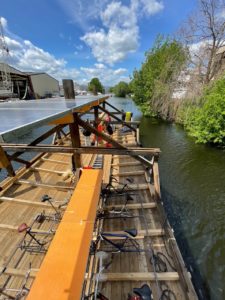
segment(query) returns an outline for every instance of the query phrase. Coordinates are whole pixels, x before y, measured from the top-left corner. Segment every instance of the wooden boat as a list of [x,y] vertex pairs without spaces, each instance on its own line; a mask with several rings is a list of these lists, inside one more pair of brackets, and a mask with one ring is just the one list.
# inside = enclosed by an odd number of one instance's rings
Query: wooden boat
[[[57,125],[30,144],[19,144],[1,143],[0,168],[6,168],[11,176],[1,183],[0,206],[0,299],[55,299],[151,299],[150,293],[154,299],[198,299],[191,280],[191,276],[186,268],[164,210],[160,190],[158,163],[160,149],[142,148],[137,145],[138,137],[137,122],[123,122],[120,117],[121,112],[107,101],[107,96],[89,102],[60,115],[44,119],[49,123]],[[116,127],[112,136],[97,131],[96,126],[86,122],[81,117],[93,110],[96,123],[100,111],[111,116]],[[100,147],[85,147],[81,128],[88,130],[112,145],[112,148]],[[38,152],[37,156],[28,162],[20,156],[24,152]],[[25,165],[15,173],[11,163],[12,159]],[[53,144],[39,144],[45,139],[54,134]],[[69,124],[69,131],[64,130]],[[111,111],[107,110],[106,106],[110,107]]]

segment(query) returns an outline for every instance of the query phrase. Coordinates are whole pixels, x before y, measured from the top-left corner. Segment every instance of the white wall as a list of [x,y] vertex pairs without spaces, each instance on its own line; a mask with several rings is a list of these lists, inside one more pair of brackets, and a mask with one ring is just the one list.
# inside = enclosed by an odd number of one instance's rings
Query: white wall
[[32,75],[30,76],[34,91],[37,96],[41,97],[45,97],[47,93],[48,94],[59,94],[59,83],[58,81],[47,74],[38,74],[36,75]]

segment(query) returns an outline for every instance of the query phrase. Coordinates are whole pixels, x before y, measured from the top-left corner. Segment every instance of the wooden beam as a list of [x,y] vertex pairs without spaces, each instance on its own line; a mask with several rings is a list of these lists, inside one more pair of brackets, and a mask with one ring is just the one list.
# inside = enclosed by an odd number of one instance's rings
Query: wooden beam
[[[138,121],[123,121],[123,124],[127,125],[125,124],[132,125],[138,125],[142,122]],[[119,121],[113,121],[115,120],[111,121],[108,123],[113,124],[117,125],[115,124],[121,124],[121,120]]]
[[98,124],[98,106],[95,106],[94,109],[94,126],[97,130]]
[[[140,236],[161,236],[165,234],[165,231],[162,229],[148,229],[147,231],[145,230],[138,230],[138,231],[137,235]],[[126,232],[122,231],[106,231],[103,233],[118,234],[123,234]],[[96,233],[94,233],[93,238],[96,238]],[[107,238],[108,238],[110,239],[111,238],[107,236]],[[118,237],[117,239],[119,239]]]
[[[99,137],[100,137],[104,140],[111,144],[115,147],[122,149],[128,149],[107,135],[102,132],[98,132],[98,130],[92,126],[87,122],[85,122],[81,119],[78,116],[77,120],[79,124],[79,125],[95,134]],[[130,154],[135,158],[135,159],[141,161],[144,165],[151,166],[150,162],[149,162],[144,158],[140,156]]]
[[[5,231],[11,231],[18,232],[18,226],[15,226],[7,224],[0,224],[0,230]],[[42,234],[40,235],[47,234],[55,234],[55,231],[50,231],[38,229],[31,228],[33,229],[31,231],[35,234]]]
[[35,172],[43,172],[55,174],[62,175],[66,173],[62,171],[60,171],[48,169],[37,167],[30,167],[29,169]]
[[[64,127],[65,125],[64,126],[60,125],[59,125],[55,127],[46,132],[42,135],[29,144],[29,146],[33,146],[40,143],[41,142],[46,139],[50,136],[52,135],[58,130]],[[14,160],[12,159],[16,158],[24,153],[24,151],[19,151],[21,152],[17,152],[9,156],[10,160]]]
[[24,165],[29,166],[30,164],[30,162],[26,160],[22,159],[18,157],[16,159],[16,157],[12,159],[10,160],[12,160],[22,164],[26,164]]
[[119,173],[111,174],[116,177],[118,176],[119,177],[134,176],[140,176],[145,174],[145,171],[140,170],[140,171],[123,172]]
[[69,165],[70,163],[71,162],[60,161],[62,160],[51,159],[45,158],[41,158],[42,162],[43,161],[49,162],[57,164]]
[[[71,139],[72,147],[77,148],[81,147],[80,134],[78,123],[78,118],[77,113],[74,113],[73,115],[74,119],[74,123],[70,124],[69,124]],[[75,168],[77,169],[81,168],[81,159],[80,154],[78,154],[74,152],[73,158],[72,158],[74,162]]]
[[[30,270],[24,270],[13,268],[1,266],[0,269],[0,273],[1,273],[8,276],[24,277],[28,274],[26,273]],[[30,274],[29,272],[29,277],[34,278],[35,278],[39,270],[40,269],[31,269]]]
[[57,229],[55,236],[48,249],[48,251],[41,265],[40,270],[32,286],[29,294],[26,300],[42,299],[55,300],[72,299],[76,300],[81,299],[81,295],[83,288],[83,284],[87,267],[93,230],[95,224],[96,212],[98,205],[101,190],[102,170],[83,170],[82,175],[71,198],[65,213]]
[[[16,171],[16,175],[10,179],[8,178],[4,180],[3,181],[0,186],[0,194],[2,194],[4,190],[5,190],[10,186],[21,177],[28,171],[26,167],[22,167]],[[30,165],[34,165],[44,154],[45,153],[42,153],[37,155],[30,161]]]
[[112,113],[100,106],[99,107],[100,111],[101,110],[115,119],[121,123],[119,124],[122,124],[126,126],[132,130],[132,131],[136,132],[136,128],[133,127],[127,123],[125,125],[125,122],[120,119]]
[[75,188],[73,187],[58,185],[54,185],[41,183],[29,181],[27,180],[20,179],[16,181],[15,184],[19,184],[24,185],[22,184],[30,185],[34,187],[41,187],[50,189],[67,190],[72,190]]
[[[108,105],[108,106],[112,108],[117,112],[121,114],[123,114],[123,112],[116,107],[112,105],[112,104],[107,101],[103,102]],[[114,113],[114,112],[113,111],[113,113]]]
[[159,173],[158,162],[156,161],[154,161],[153,166],[153,174],[154,182],[155,192],[155,196],[156,200],[160,200],[161,198],[160,184]]
[[75,108],[74,111],[74,112],[83,113],[89,113],[87,112],[95,106],[98,106],[99,105],[104,101],[109,98],[109,96],[105,96],[101,98],[99,98],[97,99],[92,101],[85,104],[80,107]]
[[141,166],[142,164],[138,162],[127,162],[123,163],[114,163],[110,166],[126,167],[127,165],[128,167],[131,166]]
[[75,99],[74,83],[72,79],[64,79],[62,80],[64,92],[64,98],[67,99]]
[[15,172],[14,171],[11,163],[9,158],[7,154],[0,145],[0,169],[3,168],[5,168],[10,176],[15,176]]
[[[148,184],[143,183],[141,184],[129,184],[126,190],[126,191],[129,190],[127,191],[138,190],[147,190],[148,188]],[[118,188],[117,187],[119,188],[119,186],[115,184],[113,184],[114,188]]]
[[[148,203],[142,203],[144,204],[137,203],[131,204],[127,204],[126,207],[128,210],[137,209],[141,209],[143,207],[145,209],[147,209],[156,208],[156,204],[155,202],[152,202]],[[119,209],[123,208],[123,205],[109,205],[111,206],[107,206],[105,207],[109,210],[115,208],[115,209]]]
[[[16,151],[20,150],[28,152],[37,152],[60,153],[67,156],[67,153],[86,154],[104,154],[123,155],[127,155],[139,160],[139,155],[152,155],[156,156],[160,153],[160,149],[156,148],[148,148],[134,147],[128,148],[130,147],[125,147],[115,141],[108,136],[104,134],[107,140],[115,144],[120,146],[115,148],[93,147],[82,147],[76,148],[65,146],[60,146],[49,144],[40,144],[36,146],[31,146],[24,144],[1,144],[3,149],[9,151]],[[50,161],[50,159],[45,159],[46,161]],[[99,134],[97,130],[97,134],[102,135],[100,132]],[[91,126],[91,128],[95,128]],[[142,162],[141,157],[140,160]]]
[[[157,280],[162,281],[177,281],[179,280],[179,276],[177,272],[164,272],[157,273],[157,275],[153,272],[137,273],[139,272],[133,272],[131,273],[103,273],[99,276],[99,280],[100,282],[111,281],[155,281],[155,280],[157,276]],[[88,279],[92,280],[92,277],[88,278],[86,276],[86,280]]]
[[59,125],[72,123],[74,122],[73,115],[74,114],[70,113],[68,114],[63,117],[56,120],[51,121],[49,124],[50,125]]
[[42,207],[47,209],[48,208],[52,208],[52,206],[50,204],[44,203],[40,201],[41,202],[36,201],[32,201],[23,199],[8,197],[2,196],[0,197],[0,201],[4,202],[8,202],[17,204],[26,205],[37,207]]

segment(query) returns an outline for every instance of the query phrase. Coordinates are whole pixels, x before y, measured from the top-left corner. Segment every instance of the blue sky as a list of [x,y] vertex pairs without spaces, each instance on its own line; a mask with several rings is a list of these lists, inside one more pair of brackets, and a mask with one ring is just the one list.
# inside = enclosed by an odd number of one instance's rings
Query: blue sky
[[175,33],[179,26],[196,6],[198,0],[124,0],[120,1],[102,0],[9,0],[0,0],[0,15],[10,53],[8,63],[17,68],[24,71],[31,71],[46,72],[58,79],[70,78],[79,83],[87,83],[93,77],[99,77],[104,85],[111,86],[122,80],[128,81],[130,76],[135,68],[139,68],[144,59],[144,54],[152,45],[158,33],[167,35]]

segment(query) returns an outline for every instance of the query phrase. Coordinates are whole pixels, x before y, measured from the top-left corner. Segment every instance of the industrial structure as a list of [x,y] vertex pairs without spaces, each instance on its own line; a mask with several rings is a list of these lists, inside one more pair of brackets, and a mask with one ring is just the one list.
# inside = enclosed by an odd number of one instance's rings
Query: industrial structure
[[26,100],[33,99],[50,98],[53,96],[59,96],[59,82],[54,78],[48,74],[43,72],[42,73],[28,72],[23,72],[9,65],[4,63],[0,63],[0,74],[5,74],[5,70],[7,70],[8,77],[10,80],[11,88],[9,89],[4,88],[3,76],[0,77],[0,89],[0,99],[15,98]]

